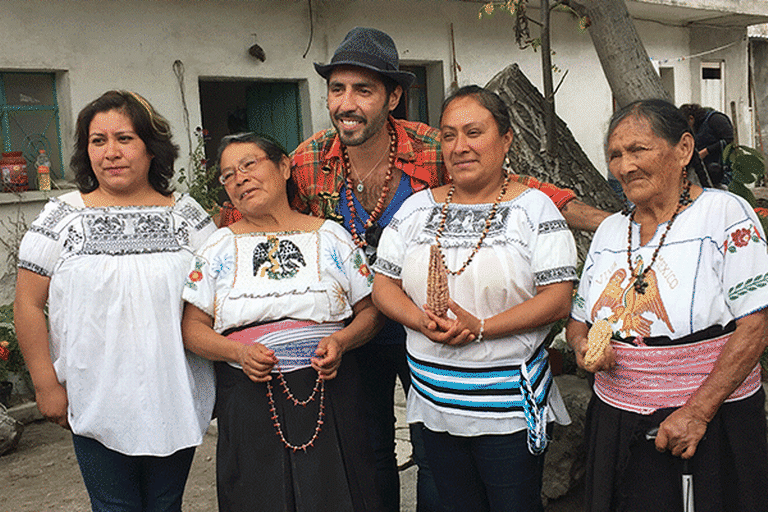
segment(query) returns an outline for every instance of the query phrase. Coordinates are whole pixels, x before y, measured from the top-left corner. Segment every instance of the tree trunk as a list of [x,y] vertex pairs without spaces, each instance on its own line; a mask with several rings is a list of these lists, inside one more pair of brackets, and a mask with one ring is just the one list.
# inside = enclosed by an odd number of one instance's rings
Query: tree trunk
[[[545,149],[546,131],[544,124],[544,97],[520,70],[516,63],[504,69],[489,81],[485,87],[497,93],[508,106],[514,133],[513,143],[509,155],[515,173],[530,175],[561,187],[573,190],[579,199],[588,204],[606,211],[614,212],[623,208],[620,200],[580,147],[565,123],[555,115],[554,149],[550,155]],[[591,239],[591,234],[575,230],[580,262],[584,258]]]
[[630,17],[624,0],[573,0],[570,5],[589,18],[590,25],[588,30],[605,75],[619,108],[639,99],[662,98],[672,101],[664,89],[659,76],[654,69],[642,42]]

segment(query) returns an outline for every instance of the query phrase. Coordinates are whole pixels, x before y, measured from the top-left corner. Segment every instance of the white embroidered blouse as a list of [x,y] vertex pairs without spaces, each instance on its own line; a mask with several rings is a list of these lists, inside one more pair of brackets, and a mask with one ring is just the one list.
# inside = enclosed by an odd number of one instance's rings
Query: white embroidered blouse
[[49,200],[24,237],[19,250],[19,267],[50,278],[48,304],[51,354],[57,377],[67,390],[69,424],[75,434],[95,439],[107,447],[123,454],[163,456],[200,444],[210,421],[215,395],[211,363],[183,350],[180,325],[183,304],[181,294],[193,251],[216,229],[207,213],[189,195],[177,195],[172,207],[124,207],[86,208],[79,192],[71,192]]
[[250,324],[289,319],[311,321],[320,323],[341,321],[352,316],[352,306],[371,293],[373,277],[363,253],[354,244],[348,232],[335,222],[326,220],[317,230],[309,231],[235,234],[228,228],[222,228],[215,232],[196,254],[183,291],[183,299],[194,305],[214,319],[213,329],[217,332]]
[[[622,338],[666,336],[673,340],[716,325],[724,327],[731,321],[743,317],[768,306],[768,258],[765,235],[754,211],[744,199],[727,192],[714,189],[704,189],[703,193],[676,218],[645,280],[649,284],[644,294],[632,293],[631,285],[633,281],[627,262],[628,217],[618,213],[608,218],[600,225],[593,238],[571,314],[576,320],[592,323],[599,318],[609,320],[615,334]],[[652,261],[652,256],[668,224],[659,225],[653,237],[642,247],[639,243],[639,225],[633,222],[631,260],[636,274]]]
[[[547,364],[546,353],[542,345],[550,327],[544,326],[522,333],[455,347],[434,343],[419,332],[407,328],[407,347],[413,383],[408,395],[407,418],[409,423],[422,422],[430,429],[465,436],[513,433],[527,428],[520,393],[520,365],[528,361],[533,390],[539,404],[549,406],[545,420],[567,424],[570,420]],[[576,279],[576,252],[574,240],[562,216],[549,198],[538,190],[528,189],[510,201],[501,202],[481,248],[461,276],[448,276],[450,297],[477,318],[488,318],[534,297],[538,286]],[[382,234],[373,271],[402,281],[403,291],[420,307],[426,303],[427,272],[430,252],[440,221],[442,204],[435,201],[430,189],[409,197]],[[484,227],[491,204],[451,204],[440,241],[448,268],[458,270],[473,250]]]

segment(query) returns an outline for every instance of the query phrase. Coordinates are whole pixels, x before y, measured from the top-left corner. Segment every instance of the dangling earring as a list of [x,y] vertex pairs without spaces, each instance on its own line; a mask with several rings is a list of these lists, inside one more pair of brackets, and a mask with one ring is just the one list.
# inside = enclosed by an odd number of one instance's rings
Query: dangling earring
[[511,173],[512,166],[511,163],[508,153],[505,157],[502,169],[503,169],[505,177]]

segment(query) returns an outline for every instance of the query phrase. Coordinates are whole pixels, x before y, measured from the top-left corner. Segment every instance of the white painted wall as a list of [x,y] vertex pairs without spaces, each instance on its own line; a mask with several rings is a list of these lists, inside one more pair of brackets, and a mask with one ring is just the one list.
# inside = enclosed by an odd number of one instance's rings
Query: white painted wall
[[[110,87],[139,91],[171,121],[183,154],[188,153],[179,86],[171,66],[177,58],[185,64],[184,87],[192,129],[200,124],[198,77],[306,80],[309,119],[304,119],[306,135],[328,126],[324,82],[312,69],[312,62],[327,62],[346,32],[355,25],[375,26],[394,36],[403,62],[442,62],[444,84],[452,83],[450,25],[454,25],[456,56],[461,68],[459,84],[484,83],[509,64],[517,62],[534,84],[541,86],[540,53],[518,49],[513,39],[511,15],[500,13],[478,19],[480,4],[431,0],[380,0],[314,1],[314,37],[307,57],[302,59],[308,40],[310,20],[305,0],[206,0],[47,1],[1,0],[0,30],[5,45],[0,55],[0,69],[57,70],[66,72],[61,86],[63,137],[67,154],[71,148],[71,128],[78,109]],[[557,109],[597,167],[602,167],[602,128],[612,110],[611,95],[587,33],[579,33],[574,18],[557,12],[553,19],[553,63],[563,71],[554,77],[556,84],[565,70],[569,72],[556,98]],[[688,30],[640,20],[636,25],[652,59],[677,59],[739,38],[733,31],[708,31],[700,36],[691,36]],[[727,96],[743,103],[746,99],[746,43],[720,53],[729,60]],[[689,101],[686,90],[696,95],[695,60],[667,63],[675,68],[675,88],[679,102]],[[263,64],[247,55],[247,48],[256,41],[266,50],[267,58]],[[538,17],[538,10],[530,9],[531,16]]]
[[[306,58],[302,58],[308,43],[310,28],[309,12],[306,0],[45,0],[0,0],[0,70],[58,71],[64,160],[71,155],[73,122],[81,107],[110,88],[130,89],[141,93],[170,121],[183,155],[189,153],[179,83],[171,67],[176,59],[184,62],[184,88],[192,130],[201,123],[197,82],[201,78],[302,80],[305,136],[328,126],[324,80],[315,73],[312,62],[327,62],[349,28],[359,25],[376,27],[393,35],[404,63],[440,63],[446,87],[452,82],[450,27],[454,26],[456,57],[462,69],[458,77],[459,84],[484,84],[507,65],[516,61],[532,82],[541,89],[540,53],[516,48],[511,15],[500,13],[478,19],[479,3],[437,0],[313,0],[314,36]],[[563,71],[554,76],[556,85],[565,71],[569,71],[556,97],[557,110],[595,165],[605,172],[602,144],[604,128],[612,111],[612,97],[587,33],[579,32],[575,18],[555,12],[552,22],[553,63]],[[697,68],[695,60],[674,60],[739,39],[740,31],[707,31],[697,36],[687,29],[639,20],[636,25],[652,59],[669,59],[674,68],[677,103],[697,100]],[[728,60],[726,96],[744,108],[746,97],[746,41],[714,56]],[[256,41],[266,52],[266,62],[257,62],[246,51]],[[8,208],[0,197],[0,221]],[[178,167],[187,167],[186,157],[179,159]],[[530,16],[538,18],[538,10],[530,9]],[[25,209],[40,209],[41,201]]]

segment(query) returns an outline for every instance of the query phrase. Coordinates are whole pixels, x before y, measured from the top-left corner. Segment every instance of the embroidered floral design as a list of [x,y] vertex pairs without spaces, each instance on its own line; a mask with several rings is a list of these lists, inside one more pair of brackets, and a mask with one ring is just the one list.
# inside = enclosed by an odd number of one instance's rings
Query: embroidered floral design
[[768,285],[768,271],[764,274],[755,276],[732,287],[728,291],[728,298],[733,301],[746,294]]
[[231,254],[227,254],[222,256],[215,256],[212,267],[212,271],[217,274],[223,275],[227,275],[233,271],[234,267],[234,260]]
[[331,307],[333,311],[333,314],[339,314],[343,312],[346,307],[347,303],[347,296],[345,291],[338,283],[334,283],[331,293],[332,304]]
[[188,287],[194,290],[197,290],[197,285],[195,284],[203,279],[203,274],[201,270],[204,266],[204,261],[198,259],[195,263],[195,268],[191,271],[185,284]]
[[586,304],[585,300],[583,296],[577,293],[575,293],[573,297],[573,305],[578,308],[583,309],[585,308]]
[[330,248],[330,258],[333,262],[336,267],[339,271],[344,272],[344,270],[341,257],[335,248]]
[[730,239],[726,239],[725,246],[727,251],[731,253],[736,253],[737,249],[748,245],[750,241],[755,242],[759,242],[759,233],[754,225],[747,228],[740,228],[731,233]]
[[78,232],[75,227],[70,225],[67,231],[67,237],[64,243],[64,249],[67,251],[72,252],[76,251],[83,241],[84,238],[82,233]]
[[747,245],[751,238],[749,230],[743,228],[737,230],[731,234],[732,239],[734,243],[737,247],[743,247]]
[[370,269],[365,260],[359,251],[356,251],[354,257],[353,262],[355,267],[362,276],[366,278],[369,285],[372,285],[374,277]]

